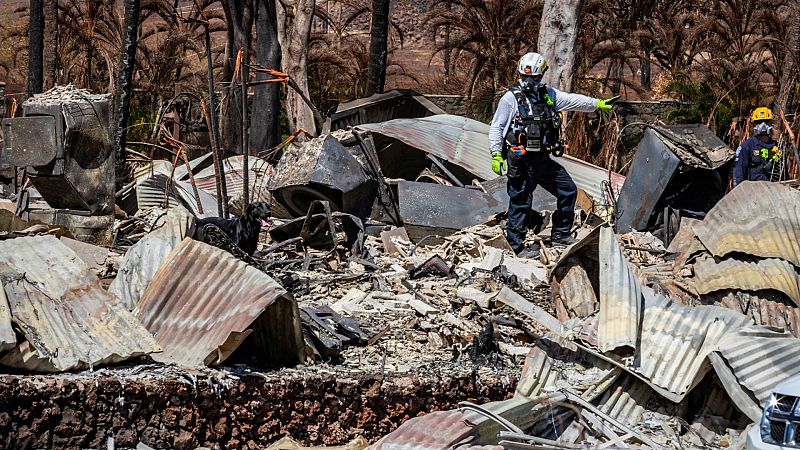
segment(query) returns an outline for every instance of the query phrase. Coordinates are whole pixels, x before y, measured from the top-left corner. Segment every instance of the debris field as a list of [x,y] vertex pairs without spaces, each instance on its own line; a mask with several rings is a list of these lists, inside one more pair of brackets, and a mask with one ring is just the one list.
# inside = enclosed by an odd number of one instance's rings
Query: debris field
[[[296,448],[336,444],[348,449],[417,449],[744,448],[746,432],[760,421],[762,408],[776,383],[800,373],[800,275],[800,193],[792,183],[745,182],[729,192],[715,180],[729,171],[734,153],[703,126],[648,126],[626,177],[569,157],[559,158],[580,189],[574,230],[579,242],[568,247],[549,245],[548,213],[527,239],[542,246],[538,260],[516,257],[505,240],[506,182],[491,172],[486,124],[430,109],[419,117],[360,124],[342,111],[323,136],[287,146],[276,163],[241,157],[140,161],[131,182],[110,196],[108,180],[75,163],[108,137],[102,109],[75,106],[109,102],[68,88],[59,88],[25,102],[28,108],[66,119],[60,140],[34,162],[19,147],[53,125],[44,120],[12,123],[16,146],[3,154],[13,165],[26,168],[31,186],[0,201],[0,400],[0,440],[5,448]],[[250,230],[247,223],[259,245],[251,255],[225,229]],[[536,211],[553,211],[555,198],[538,187],[533,202]],[[221,216],[222,202],[235,218],[224,224],[203,219]],[[271,211],[268,218],[250,217],[258,204]]]

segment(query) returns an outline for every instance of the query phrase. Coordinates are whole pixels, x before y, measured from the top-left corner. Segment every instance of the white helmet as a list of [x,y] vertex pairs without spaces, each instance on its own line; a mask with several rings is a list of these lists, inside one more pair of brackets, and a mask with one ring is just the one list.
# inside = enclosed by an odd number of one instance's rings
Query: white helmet
[[535,53],[527,53],[521,57],[518,63],[518,72],[522,75],[531,75],[535,76],[544,74],[548,67],[546,62],[542,55]]

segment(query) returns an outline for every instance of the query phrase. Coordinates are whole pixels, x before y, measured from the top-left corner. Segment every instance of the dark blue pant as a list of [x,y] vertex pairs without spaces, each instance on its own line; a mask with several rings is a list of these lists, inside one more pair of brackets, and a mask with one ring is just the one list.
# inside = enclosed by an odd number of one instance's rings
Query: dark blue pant
[[515,179],[508,179],[507,190],[510,200],[508,211],[507,239],[513,250],[518,254],[524,247],[524,241],[528,227],[528,218],[534,213],[531,209],[534,189],[540,185],[557,199],[557,209],[552,216],[552,229],[551,238],[556,239],[566,236],[570,233],[574,218],[574,210],[577,192],[576,185],[563,166],[546,156],[533,156],[529,153],[525,158],[525,167],[521,176]]

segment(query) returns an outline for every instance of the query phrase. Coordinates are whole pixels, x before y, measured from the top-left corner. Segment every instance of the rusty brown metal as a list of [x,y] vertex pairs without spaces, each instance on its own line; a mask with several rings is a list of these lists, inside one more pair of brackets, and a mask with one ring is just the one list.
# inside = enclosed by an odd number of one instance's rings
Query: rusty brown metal
[[434,412],[421,417],[417,417],[407,421],[396,430],[383,438],[371,446],[369,450],[435,450],[449,448],[460,448],[474,439],[475,435],[474,426],[470,425],[463,413],[457,410]]
[[711,210],[703,221],[694,226],[694,231],[702,243],[714,256],[721,257],[733,252],[738,252],[766,258],[780,258],[800,267],[800,192],[792,188],[778,183],[745,181],[736,187]]
[[12,239],[0,242],[0,276],[13,320],[25,339],[0,359],[2,365],[39,372],[54,372],[90,368],[160,351],[159,346],[137,319],[129,313],[115,296],[104,289],[96,275],[75,253],[53,236],[37,236]]
[[790,305],[788,300],[780,301],[777,297],[776,299],[766,298],[764,293],[759,294],[739,292],[735,292],[726,294],[720,301],[720,304],[726,307],[740,312],[752,318],[757,325],[765,325],[782,329],[792,334],[796,337],[800,337],[800,307],[795,307]]
[[154,356],[157,361],[191,367],[220,364],[228,358],[249,335],[259,352],[259,359],[267,364],[296,364],[304,359],[305,348],[301,332],[298,307],[295,301],[280,285],[267,275],[218,248],[187,238],[177,246],[156,273],[134,312],[163,348],[164,352]]
[[705,257],[697,260],[694,265],[695,279],[695,285],[699,294],[706,294],[714,291],[732,289],[736,290],[755,291],[773,289],[784,293],[798,305],[800,305],[800,279],[793,264],[783,260],[773,258],[754,261],[744,261],[733,259],[723,259],[717,263],[713,258]]

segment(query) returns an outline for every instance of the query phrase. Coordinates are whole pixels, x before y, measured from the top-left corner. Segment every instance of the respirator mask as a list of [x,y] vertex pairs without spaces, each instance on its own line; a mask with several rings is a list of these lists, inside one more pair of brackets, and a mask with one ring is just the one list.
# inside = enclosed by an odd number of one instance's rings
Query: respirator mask
[[532,94],[538,91],[539,88],[544,85],[542,84],[543,75],[523,75],[520,79],[519,83],[521,88],[527,94]]
[[773,128],[771,123],[767,122],[761,122],[754,125],[754,131],[755,135],[764,135],[771,136]]

